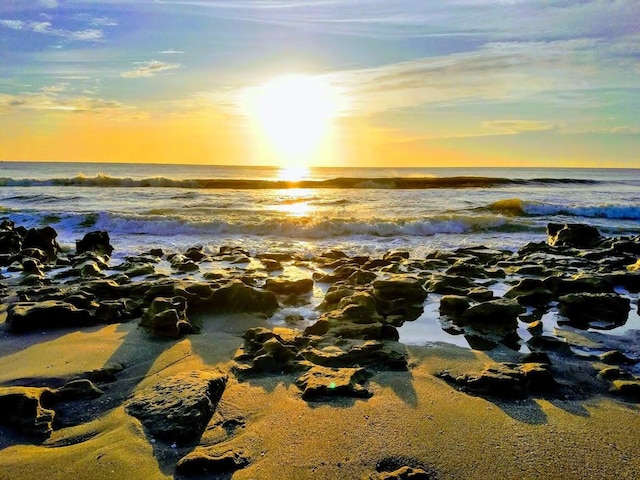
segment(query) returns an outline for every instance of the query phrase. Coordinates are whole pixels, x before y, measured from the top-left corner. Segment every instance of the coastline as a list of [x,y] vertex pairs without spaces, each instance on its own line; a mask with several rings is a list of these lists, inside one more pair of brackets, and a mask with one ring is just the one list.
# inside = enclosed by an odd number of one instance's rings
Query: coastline
[[[639,238],[603,238],[599,234],[570,236],[567,227],[551,229],[549,243],[529,244],[516,253],[477,248],[433,252],[428,258],[415,259],[402,252],[391,252],[383,258],[349,257],[334,251],[308,261],[284,254],[252,257],[240,248],[226,248],[213,257],[196,248],[170,258],[173,274],[158,274],[153,267],[160,251],[128,259],[126,265],[110,265],[109,235],[96,235],[84,251],[64,256],[55,250],[55,236],[27,253],[22,247],[5,258],[10,269],[19,254],[21,269],[3,280],[2,347],[0,390],[36,388],[40,408],[55,412],[46,436],[24,435],[22,420],[3,418],[0,470],[5,478],[211,478],[382,478],[404,467],[422,470],[430,478],[635,478],[640,472],[635,433],[640,427],[637,391],[608,393],[616,380],[637,379],[634,344],[576,320],[558,338],[543,330],[532,336],[555,338],[528,350],[548,357],[549,365],[506,346],[515,325],[535,324],[537,311],[570,304],[566,296],[579,294],[623,297],[615,289],[622,286],[632,296],[626,313],[637,311]],[[149,433],[150,426],[131,414],[131,400],[163,382],[189,372],[205,372],[226,380],[223,388],[204,429],[182,443],[162,440]],[[408,346],[398,343],[394,333],[403,323],[414,321],[421,302],[434,293],[450,299],[443,306],[459,308],[459,296],[472,299],[450,324],[463,336],[473,332],[495,346],[485,351],[442,344]],[[503,322],[464,312],[497,300],[487,287],[502,274],[520,288],[501,311]],[[288,318],[289,326],[275,326],[267,318],[285,305],[309,304],[313,289],[322,284],[323,304],[319,319]],[[16,312],[15,304],[71,301],[76,303],[64,313],[48,314],[46,324],[33,313]],[[299,385],[301,375],[324,368],[341,370],[335,378],[315,377],[317,391]],[[537,365],[537,378],[511,375],[508,365]],[[65,385],[85,379],[102,392],[94,397],[87,384],[64,397]],[[351,378],[336,396],[331,385],[364,367],[365,379]],[[520,285],[523,279],[553,279],[528,292]],[[502,365],[498,382],[483,370],[488,365]],[[78,325],[64,325],[68,313],[83,310],[92,314],[75,314]],[[175,467],[186,458],[192,459],[187,474]],[[607,352],[617,350],[623,357],[602,357],[600,342]],[[56,404],[42,396],[45,389],[59,396]],[[458,285],[451,277],[468,279],[469,284]],[[159,298],[170,298],[169,306],[155,302]],[[196,271],[207,281],[189,279]]]

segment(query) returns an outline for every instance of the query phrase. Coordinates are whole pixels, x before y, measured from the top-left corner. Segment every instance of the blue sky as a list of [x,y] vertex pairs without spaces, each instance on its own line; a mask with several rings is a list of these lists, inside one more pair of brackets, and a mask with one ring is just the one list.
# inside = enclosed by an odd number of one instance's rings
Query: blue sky
[[[123,120],[143,136],[163,138],[163,129],[206,131],[205,121],[211,125],[211,144],[222,129],[220,143],[242,142],[242,95],[278,75],[300,73],[321,78],[348,99],[339,113],[344,151],[324,163],[385,164],[430,165],[445,157],[455,164],[608,166],[639,166],[640,138],[640,3],[636,0],[440,0],[180,1],[145,1],[3,0],[0,4],[0,122],[7,127],[0,134],[0,156],[2,160],[45,159],[102,160],[106,158],[60,147],[72,130],[88,139],[98,130],[117,141]],[[261,163],[229,144],[213,163]],[[113,161],[136,159],[140,147],[127,154],[125,146],[112,152]],[[189,157],[202,159],[216,149],[210,145]],[[88,121],[93,130],[82,131]],[[152,143],[162,150],[162,140]]]

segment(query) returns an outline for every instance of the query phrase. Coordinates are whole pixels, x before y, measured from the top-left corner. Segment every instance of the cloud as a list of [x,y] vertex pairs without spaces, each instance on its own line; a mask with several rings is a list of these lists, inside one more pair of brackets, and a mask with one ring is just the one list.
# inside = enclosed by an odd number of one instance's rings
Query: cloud
[[4,114],[19,111],[52,111],[76,113],[112,114],[117,117],[126,113],[131,114],[136,110],[117,101],[82,95],[67,94],[69,83],[61,83],[53,85],[45,86],[38,91],[13,95],[0,95],[0,114]]
[[68,40],[83,41],[95,41],[103,39],[103,31],[99,29],[89,29],[77,31],[53,28],[51,22],[47,21],[43,21],[27,22],[19,20],[5,19],[0,19],[0,27],[3,27],[18,31],[24,31],[47,35],[64,38]]
[[515,134],[536,131],[546,131],[558,129],[558,126],[548,122],[532,120],[497,120],[495,121],[487,121],[482,123],[482,126],[486,128],[495,129],[508,134]]
[[161,62],[156,60],[145,62],[140,62],[138,67],[133,70],[127,71],[120,73],[120,77],[125,78],[143,78],[152,77],[163,71],[176,69],[181,67],[181,64]]
[[168,49],[169,50],[165,50],[157,52],[159,54],[183,54],[186,52],[178,50]]

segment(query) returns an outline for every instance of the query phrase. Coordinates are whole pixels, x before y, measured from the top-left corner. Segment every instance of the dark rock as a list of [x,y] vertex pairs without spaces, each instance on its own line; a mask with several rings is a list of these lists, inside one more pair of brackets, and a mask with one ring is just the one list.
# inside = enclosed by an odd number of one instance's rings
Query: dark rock
[[219,446],[198,448],[178,461],[176,467],[176,471],[181,474],[190,475],[213,475],[217,476],[231,473],[246,467],[250,464],[250,459],[243,450],[233,451],[234,450],[221,451]]
[[393,276],[388,279],[382,280],[377,280],[373,282],[373,289],[374,296],[378,299],[387,301],[394,300],[400,300],[415,303],[423,303],[427,297],[427,293],[418,279],[406,276]]
[[32,228],[27,231],[22,243],[22,248],[36,248],[42,250],[47,254],[48,260],[53,261],[57,258],[57,253],[62,250],[56,240],[57,232],[50,225],[42,228]]
[[518,284],[505,293],[504,297],[507,298],[514,299],[522,305],[532,306],[538,308],[543,308],[547,306],[554,296],[552,292],[546,288],[543,281],[539,279],[526,278],[521,280]]
[[558,306],[560,313],[568,319],[567,323],[577,328],[593,328],[605,330],[612,329],[625,324],[627,320],[630,307],[630,299],[614,294],[600,294],[583,293],[565,295],[560,297]]
[[13,304],[8,307],[7,322],[10,325],[13,332],[18,333],[29,331],[47,329],[46,330],[67,327],[89,326],[96,323],[95,319],[88,310],[79,309],[69,303],[56,300],[50,300],[39,302],[21,302]]
[[458,319],[454,320],[457,325],[468,326],[481,333],[495,333],[501,335],[512,333],[517,329],[517,317],[526,310],[516,302],[508,299],[498,299],[487,302],[480,303],[472,306],[463,313]]
[[159,297],[153,300],[150,306],[143,314],[140,322],[140,326],[149,328],[155,335],[172,338],[177,338],[186,333],[192,333],[193,329],[186,315],[186,300],[182,297],[177,296],[169,298],[165,297]]
[[527,326],[527,330],[533,335],[541,335],[543,332],[543,322],[539,320],[535,320],[537,321],[532,322]]
[[636,379],[631,380],[614,380],[611,385],[609,392],[614,395],[623,397],[630,400],[636,401],[640,401],[640,380]]
[[156,384],[137,393],[125,405],[127,413],[139,419],[147,431],[149,435],[167,442],[193,442],[199,439],[212,416],[223,393],[227,380],[226,375],[204,371],[193,371],[179,374],[165,379]]
[[312,292],[314,283],[311,278],[306,278],[294,280],[275,278],[270,278],[266,280],[265,289],[279,295],[304,295]]
[[476,287],[476,285],[470,280],[465,277],[454,275],[433,274],[429,281],[426,282],[425,287],[428,292],[431,292],[443,294],[449,294],[465,296],[468,292],[469,289]]
[[469,300],[465,296],[451,295],[446,295],[441,298],[439,311],[441,315],[458,316],[462,314],[469,308],[470,304]]
[[104,392],[97,387],[88,379],[79,379],[66,383],[65,385],[50,392],[51,400],[57,402],[63,402],[84,399],[92,399],[101,396]]
[[42,439],[49,437],[52,432],[52,425],[55,415],[55,411],[44,407],[41,401],[44,393],[49,391],[48,389],[32,387],[0,387],[0,423],[8,426],[25,435]]
[[211,310],[215,313],[227,312],[232,313],[262,313],[268,315],[273,314],[279,307],[276,295],[272,292],[258,290],[248,286],[238,280],[233,280],[228,284],[214,291],[209,299]]
[[633,365],[639,362],[635,360],[630,358],[623,353],[618,350],[613,350],[601,354],[598,356],[601,362],[610,365]]
[[80,254],[84,252],[94,252],[100,255],[104,255],[111,256],[114,249],[110,243],[110,238],[108,232],[104,231],[93,231],[88,233],[80,240],[76,241],[76,253]]
[[547,227],[548,240],[549,245],[556,247],[593,248],[597,246],[603,238],[597,228],[586,224],[561,224],[549,223]]

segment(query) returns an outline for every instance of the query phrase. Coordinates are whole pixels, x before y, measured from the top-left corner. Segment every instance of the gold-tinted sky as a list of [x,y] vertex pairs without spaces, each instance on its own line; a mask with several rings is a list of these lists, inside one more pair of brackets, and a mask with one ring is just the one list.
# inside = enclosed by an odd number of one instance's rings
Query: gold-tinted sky
[[[498,1],[348,0],[301,2],[238,0],[218,1],[104,1],[6,0],[0,6],[0,160],[38,160],[177,163],[387,166],[639,166],[640,142],[640,4],[636,0]],[[297,85],[281,81],[292,77],[305,79]]]

